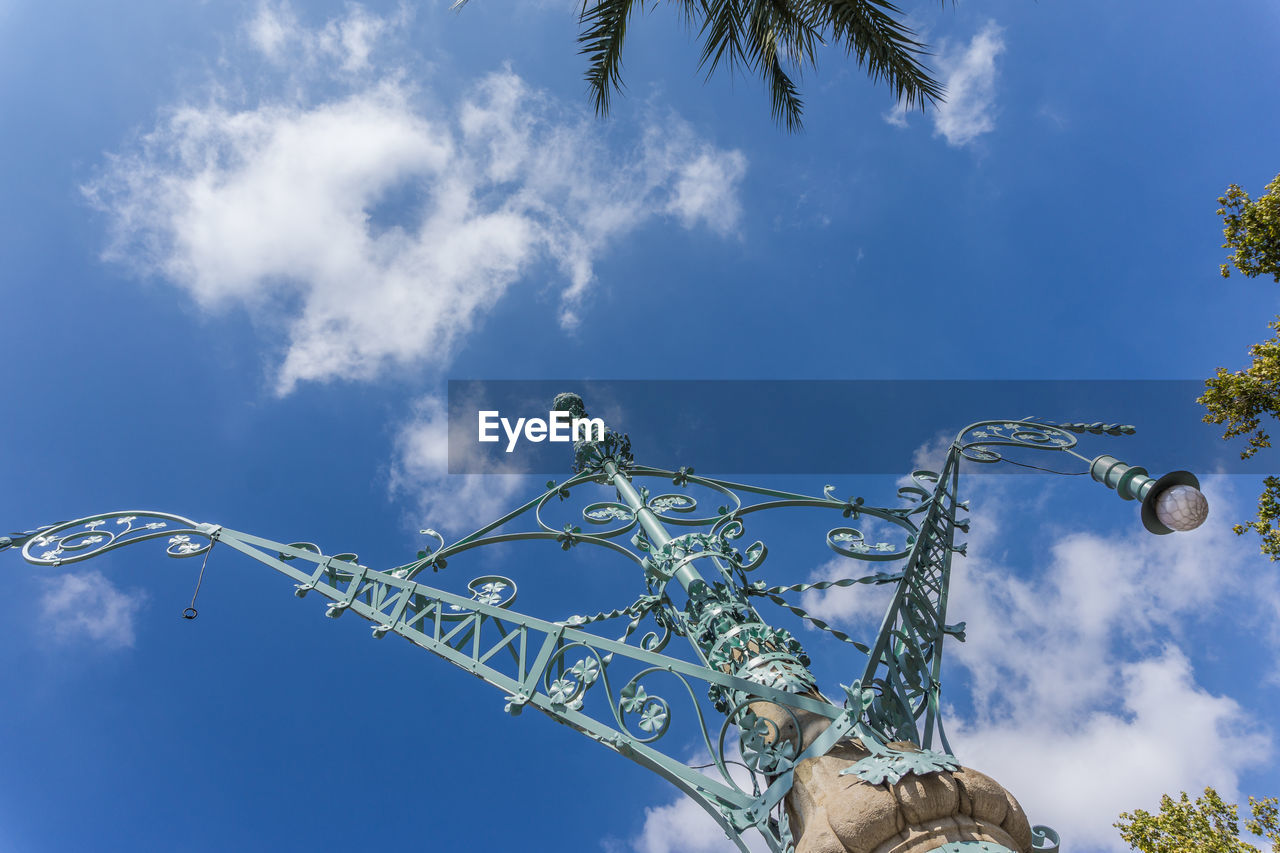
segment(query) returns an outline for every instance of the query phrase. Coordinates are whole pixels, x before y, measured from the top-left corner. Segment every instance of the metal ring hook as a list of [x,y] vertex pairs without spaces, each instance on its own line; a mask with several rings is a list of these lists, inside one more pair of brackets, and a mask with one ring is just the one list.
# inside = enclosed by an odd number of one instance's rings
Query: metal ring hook
[[193,620],[197,617],[198,611],[194,606],[201,587],[205,570],[207,566],[209,555],[218,540],[212,537],[208,550],[206,550],[196,585],[190,605],[184,609],[182,616],[184,619]]

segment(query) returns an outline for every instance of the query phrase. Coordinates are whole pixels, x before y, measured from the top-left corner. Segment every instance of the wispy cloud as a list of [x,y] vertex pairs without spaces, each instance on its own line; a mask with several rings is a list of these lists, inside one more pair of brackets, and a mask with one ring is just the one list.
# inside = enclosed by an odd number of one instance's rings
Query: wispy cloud
[[134,617],[145,601],[145,594],[140,592],[127,593],[118,589],[97,570],[70,574],[46,581],[38,604],[42,617],[55,639],[65,642],[88,640],[101,648],[114,649],[133,647],[135,640]]
[[1033,820],[1051,824],[1075,844],[1097,850],[1125,850],[1111,824],[1122,810],[1156,806],[1160,794],[1212,785],[1234,796],[1242,773],[1270,759],[1271,735],[1232,697],[1213,693],[1199,683],[1186,652],[1190,628],[1215,613],[1224,617],[1228,603],[1240,618],[1253,618],[1247,611],[1264,603],[1246,597],[1243,580],[1258,557],[1232,534],[1222,512],[1232,503],[1226,494],[1205,485],[1219,518],[1194,533],[1155,538],[1139,528],[1117,537],[1074,532],[1058,536],[1047,549],[1045,564],[1029,575],[1005,563],[999,542],[1000,488],[993,485],[969,541],[970,557],[954,572],[949,612],[969,622],[967,643],[954,645],[950,661],[967,670],[975,714],[954,720],[952,741],[966,763],[993,776],[1014,792]]
[[885,112],[881,116],[884,121],[892,126],[905,129],[909,126],[907,115],[908,111],[905,103],[899,102]]
[[291,5],[286,2],[277,3],[261,2],[255,15],[245,28],[252,44],[268,60],[278,65],[294,67],[324,64],[351,73],[370,69],[370,55],[378,42],[407,23],[410,15],[409,7],[403,5],[394,17],[384,17],[373,14],[360,5],[352,5],[344,17],[329,20],[322,28],[310,29],[302,25]]
[[177,284],[210,310],[239,304],[267,319],[287,305],[286,352],[275,373],[277,393],[289,393],[299,382],[371,378],[391,365],[443,367],[477,320],[538,264],[552,262],[566,278],[558,320],[568,328],[578,321],[600,255],[616,239],[656,216],[723,235],[735,232],[741,214],[736,192],[747,165],[742,153],[716,148],[675,115],[655,117],[631,150],[619,153],[604,143],[599,125],[579,109],[563,107],[507,69],[488,75],[448,107],[446,96],[409,84],[391,49],[379,50],[407,17],[382,18],[354,4],[343,17],[309,30],[286,4],[263,4],[246,28],[246,44],[276,72],[268,92],[246,109],[220,80],[205,103],[174,105],[136,146],[109,158],[105,171],[83,191],[109,218],[112,237],[106,256]]
[[[629,840],[629,848],[637,853],[735,853],[739,848],[726,837],[723,829],[691,798],[682,794],[676,799],[662,805],[646,807],[644,811],[644,824],[639,835]],[[736,784],[744,790],[750,790],[750,774],[738,764],[729,764],[728,769]],[[767,848],[762,837],[754,831],[748,831],[741,838],[750,850],[764,852]],[[689,761],[692,766],[709,764],[712,759],[704,750]],[[740,753],[731,739],[726,748],[728,761],[740,761]]]
[[942,51],[937,60],[947,88],[947,99],[934,113],[935,134],[943,136],[950,145],[959,147],[971,143],[978,137],[995,129],[997,68],[996,59],[1006,50],[1001,29],[994,21],[989,21],[962,50]]
[[700,805],[686,795],[664,805],[646,807],[644,811],[644,824],[639,836],[631,840],[631,848],[638,853],[732,853],[739,849],[725,835],[723,831]]
[[[407,495],[416,500],[418,515],[422,523],[436,529],[450,541],[470,532],[486,520],[498,518],[513,508],[512,503],[522,492],[534,493],[542,486],[527,476],[487,465],[487,459],[477,454],[465,462],[467,470],[487,472],[470,474],[449,474],[449,427],[447,406],[437,397],[425,397],[416,403],[412,419],[402,425],[397,435],[395,458],[392,466],[391,489],[394,494]],[[473,449],[476,445],[470,443],[462,445]]]

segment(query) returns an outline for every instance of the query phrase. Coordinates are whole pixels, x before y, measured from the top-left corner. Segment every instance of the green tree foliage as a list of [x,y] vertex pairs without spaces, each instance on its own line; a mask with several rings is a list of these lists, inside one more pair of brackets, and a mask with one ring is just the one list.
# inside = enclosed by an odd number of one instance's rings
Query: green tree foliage
[[[1141,809],[1121,814],[1116,824],[1124,841],[1141,853],[1262,853],[1259,848],[1240,839],[1237,805],[1225,803],[1213,787],[1206,787],[1202,796],[1191,802],[1185,791],[1177,801],[1166,795],[1162,797],[1159,813],[1153,814]],[[1276,798],[1257,800],[1250,796],[1249,802],[1252,819],[1245,822],[1245,829],[1253,835],[1271,841],[1272,853],[1280,853],[1280,819]]]
[[[1244,370],[1232,372],[1220,367],[1215,377],[1206,381],[1206,393],[1198,399],[1207,409],[1206,422],[1226,426],[1224,440],[1248,435],[1248,444],[1241,456],[1249,459],[1260,449],[1272,446],[1269,433],[1263,425],[1263,418],[1280,417],[1280,320],[1279,316],[1270,326],[1275,334],[1270,339],[1251,347],[1252,364]],[[1228,263],[1221,266],[1221,275],[1229,277],[1231,264],[1243,275],[1251,277],[1271,275],[1280,283],[1280,174],[1267,185],[1265,194],[1254,200],[1237,185],[1232,184],[1218,201],[1221,206],[1216,213],[1224,219],[1224,248],[1233,250]],[[1233,526],[1237,535],[1255,530],[1261,537],[1261,550],[1275,560],[1280,560],[1280,477],[1272,476],[1265,479],[1255,520]]]
[[[941,101],[945,88],[919,60],[928,54],[928,46],[914,39],[915,33],[901,21],[901,9],[887,0],[675,0],[691,29],[697,27],[702,44],[700,65],[710,77],[722,65],[732,72],[740,68],[761,77],[770,91],[773,119],[792,131],[800,129],[804,105],[793,77],[808,67],[815,68],[818,48],[831,43],[843,49],[877,82],[883,79],[907,107]],[[598,114],[608,114],[612,92],[622,90],[621,51],[633,11],[644,11],[645,0],[584,0],[579,15],[581,52],[588,60],[586,79]],[[463,6],[469,0],[455,0],[454,9]]]
[[[1266,192],[1256,200],[1251,200],[1248,194],[1236,184],[1229,185],[1225,196],[1219,198],[1218,203],[1223,206],[1216,212],[1224,218],[1226,243],[1222,247],[1235,250],[1230,262],[1244,275],[1251,277],[1272,275],[1275,281],[1280,282],[1280,174],[1266,186]],[[1220,268],[1222,277],[1230,277],[1229,264],[1222,264]]]

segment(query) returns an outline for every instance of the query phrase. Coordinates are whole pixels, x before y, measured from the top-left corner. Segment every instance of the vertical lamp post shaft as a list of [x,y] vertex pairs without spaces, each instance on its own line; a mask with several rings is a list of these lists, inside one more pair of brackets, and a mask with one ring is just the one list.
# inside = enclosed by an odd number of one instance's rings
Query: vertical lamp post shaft
[[[670,575],[686,592],[689,600],[685,610],[688,640],[707,665],[726,673],[798,693],[817,694],[816,682],[807,668],[808,659],[797,641],[787,632],[767,625],[742,593],[728,584],[710,584],[697,570],[678,537],[672,537],[655,512],[648,507],[629,479],[614,460],[606,459],[601,466],[623,502],[632,510],[655,552],[678,566]],[[748,697],[736,696],[716,703],[722,711],[727,711]]]
[[[787,631],[766,625],[736,581],[724,573],[724,582],[709,582],[694,566],[695,560],[704,556],[731,562],[742,560],[739,554],[706,549],[709,535],[672,536],[624,471],[631,459],[629,438],[606,428],[601,441],[581,440],[574,445],[579,470],[594,468],[601,472],[633,515],[648,542],[649,559],[646,570],[662,595],[669,581],[675,580],[689,597],[682,610],[667,602],[672,623],[679,626],[705,665],[720,672],[797,694],[818,696],[815,680],[807,668],[809,660],[799,642]],[[753,701],[751,697],[716,687],[710,692],[717,709],[733,716]],[[575,417],[585,417],[585,407],[580,396],[568,393],[556,396],[552,410],[568,411]]]
[[[636,515],[639,524],[652,544],[657,548],[661,548],[671,543],[673,539],[655,513],[647,507],[627,476],[619,471],[617,464],[611,459],[605,461],[603,468],[622,500]],[[696,582],[706,582],[690,563],[686,563],[673,574],[673,579],[677,580],[688,593]]]

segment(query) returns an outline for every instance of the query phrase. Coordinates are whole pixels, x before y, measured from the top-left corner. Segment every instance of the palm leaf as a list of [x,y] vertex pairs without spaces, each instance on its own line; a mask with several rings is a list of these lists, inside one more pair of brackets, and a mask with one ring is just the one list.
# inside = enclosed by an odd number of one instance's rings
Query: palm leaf
[[621,52],[628,22],[635,0],[598,0],[593,7],[584,2],[580,17],[581,31],[578,40],[581,46],[580,53],[588,57],[589,66],[586,76],[597,114],[608,115],[610,98],[613,91],[622,92],[621,67]]
[[731,73],[741,64],[746,62],[746,53],[743,45],[746,26],[746,17],[737,0],[703,0],[704,23],[700,34],[703,39],[703,49],[699,67],[706,67],[708,80],[723,59],[727,59],[727,64]]
[[[816,47],[829,39],[845,48],[875,83],[883,79],[907,107],[943,101],[946,89],[920,60],[929,55],[928,46],[917,40],[913,30],[901,22],[902,10],[890,0],[676,0],[690,26],[698,22],[702,49],[699,65],[709,78],[724,64],[732,75],[741,66],[762,77],[770,93],[773,118],[792,132],[801,129],[803,105],[797,86],[785,67],[788,63],[801,72],[805,65],[815,66]],[[597,114],[608,114],[612,93],[622,91],[621,52],[635,0],[583,0],[580,15],[579,52],[588,58],[587,80]],[[460,9],[469,0],[454,0],[453,9]]]
[[803,102],[793,81],[783,68],[780,53],[783,49],[796,65],[813,64],[816,44],[821,40],[809,22],[795,13],[793,5],[785,0],[757,0],[751,13],[749,28],[750,60],[754,69],[761,73],[770,91],[772,116],[777,123],[784,124],[788,131],[795,132],[802,127]]
[[945,87],[930,76],[931,71],[916,58],[930,55],[927,46],[914,38],[915,32],[894,17],[902,11],[889,0],[822,0],[806,4],[824,27],[830,27],[835,42],[844,44],[846,49],[867,72],[873,81],[884,79],[908,108],[919,102],[922,108],[926,101],[936,104],[944,98]]

